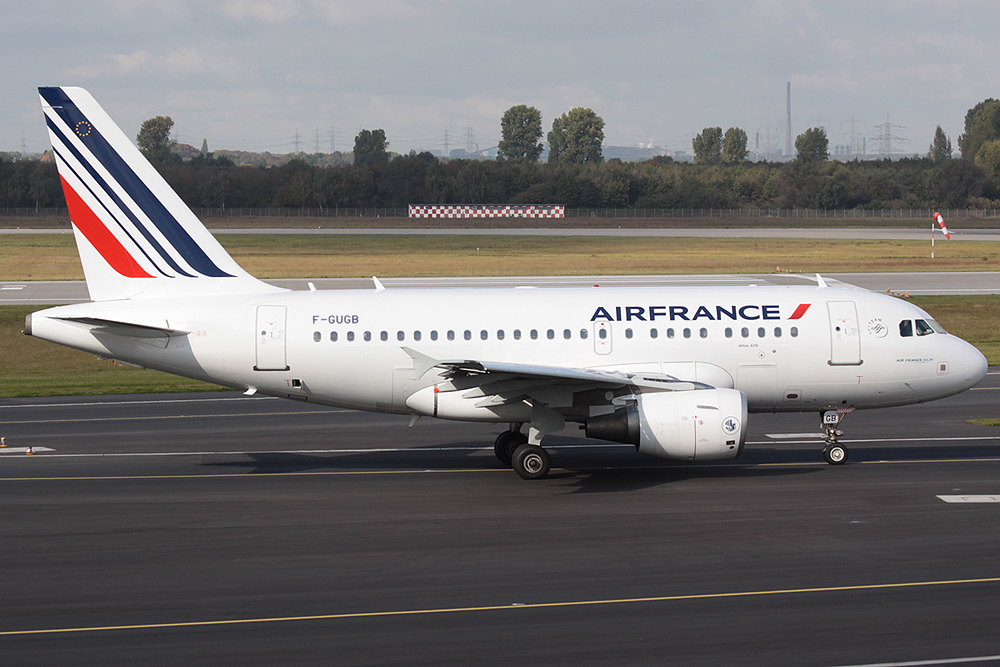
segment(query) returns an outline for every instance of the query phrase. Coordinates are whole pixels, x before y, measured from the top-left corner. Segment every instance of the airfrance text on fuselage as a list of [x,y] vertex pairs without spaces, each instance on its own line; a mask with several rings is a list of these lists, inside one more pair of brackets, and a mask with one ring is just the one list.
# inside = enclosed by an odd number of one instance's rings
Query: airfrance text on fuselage
[[[659,319],[666,319],[670,321],[692,321],[703,320],[716,321],[727,319],[734,321],[743,320],[780,320],[780,307],[776,305],[759,305],[751,304],[740,306],[707,306],[701,305],[696,308],[685,306],[618,306],[607,308],[602,306],[597,308],[590,321],[611,321],[616,322],[647,321],[655,321]],[[797,319],[801,317],[808,305],[804,303],[805,309],[801,305],[790,319]]]

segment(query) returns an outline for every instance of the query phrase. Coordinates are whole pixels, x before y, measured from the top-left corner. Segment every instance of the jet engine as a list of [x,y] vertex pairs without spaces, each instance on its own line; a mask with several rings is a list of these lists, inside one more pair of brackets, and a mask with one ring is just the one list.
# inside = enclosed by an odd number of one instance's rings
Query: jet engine
[[694,461],[707,461],[733,458],[742,451],[746,440],[747,400],[746,395],[735,389],[712,389],[638,394],[623,407],[616,409],[614,413],[592,417],[585,421],[586,437],[634,444],[638,452],[675,460]]

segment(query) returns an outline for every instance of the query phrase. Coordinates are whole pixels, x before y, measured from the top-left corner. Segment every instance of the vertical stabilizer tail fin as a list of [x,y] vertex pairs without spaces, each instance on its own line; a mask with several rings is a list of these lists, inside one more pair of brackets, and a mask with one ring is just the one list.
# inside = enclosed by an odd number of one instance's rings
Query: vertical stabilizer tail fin
[[253,278],[239,266],[86,90],[72,87],[39,87],[43,110],[80,255],[92,300],[125,299],[142,295],[156,296],[258,292],[278,290]]

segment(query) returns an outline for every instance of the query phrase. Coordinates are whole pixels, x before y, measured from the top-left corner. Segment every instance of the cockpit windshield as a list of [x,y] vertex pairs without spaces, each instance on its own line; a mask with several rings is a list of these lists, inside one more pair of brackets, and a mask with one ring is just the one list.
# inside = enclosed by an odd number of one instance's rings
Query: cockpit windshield
[[916,336],[923,336],[935,333],[947,333],[941,325],[932,319],[918,319],[914,320],[902,320],[899,324],[900,337],[912,337],[915,330]]

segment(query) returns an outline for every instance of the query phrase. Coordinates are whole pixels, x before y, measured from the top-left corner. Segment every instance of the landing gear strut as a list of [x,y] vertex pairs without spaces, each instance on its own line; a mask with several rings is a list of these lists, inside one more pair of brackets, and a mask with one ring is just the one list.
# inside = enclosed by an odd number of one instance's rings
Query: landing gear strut
[[521,446],[528,442],[528,437],[520,431],[521,424],[512,424],[510,429],[499,434],[495,441],[494,450],[496,457],[505,465],[511,465],[515,451]]
[[841,413],[833,411],[827,411],[822,413],[823,423],[823,427],[825,435],[825,446],[823,450],[823,456],[826,462],[831,465],[841,465],[845,463],[848,457],[848,451],[846,447],[838,442],[837,438],[844,434],[837,427],[842,417]]

